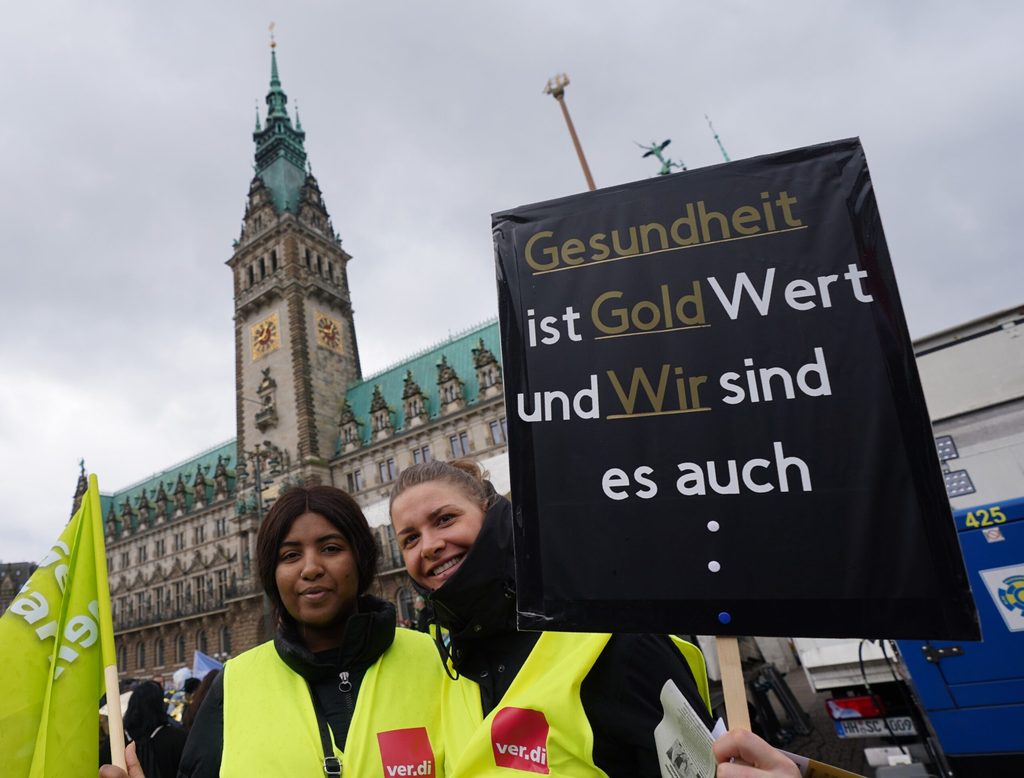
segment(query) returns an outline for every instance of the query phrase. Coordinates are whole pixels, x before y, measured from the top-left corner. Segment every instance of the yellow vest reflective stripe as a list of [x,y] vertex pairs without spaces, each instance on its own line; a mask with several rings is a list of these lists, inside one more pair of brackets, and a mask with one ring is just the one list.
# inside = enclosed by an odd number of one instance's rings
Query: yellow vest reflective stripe
[[[449,778],[512,777],[516,772],[590,778],[606,775],[593,764],[593,732],[580,700],[580,686],[612,636],[606,634],[544,632],[501,701],[487,716],[483,717],[478,684],[467,679],[447,680],[444,695],[446,773]],[[709,705],[707,678],[702,653],[693,645],[673,637],[693,673],[705,704]]]
[[[444,756],[440,725],[440,695],[444,673],[435,648],[427,635],[398,628],[392,646],[367,671],[361,683],[344,749],[333,743],[335,754],[341,759],[345,778],[377,777],[406,778],[443,776]],[[280,659],[271,641],[230,660],[225,666],[224,689],[224,737],[220,776],[228,778],[250,778],[256,775],[323,778],[323,752],[317,722],[306,682]]]

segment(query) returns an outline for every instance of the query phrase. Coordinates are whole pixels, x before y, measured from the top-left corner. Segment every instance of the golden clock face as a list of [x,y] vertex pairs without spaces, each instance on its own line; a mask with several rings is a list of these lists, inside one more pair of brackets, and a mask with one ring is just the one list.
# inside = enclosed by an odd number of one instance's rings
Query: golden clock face
[[268,354],[280,346],[280,327],[278,314],[276,312],[250,327],[252,357],[254,361]]
[[343,353],[343,348],[342,333],[340,323],[331,317],[319,311],[315,313],[316,324],[317,340],[318,345],[340,354]]

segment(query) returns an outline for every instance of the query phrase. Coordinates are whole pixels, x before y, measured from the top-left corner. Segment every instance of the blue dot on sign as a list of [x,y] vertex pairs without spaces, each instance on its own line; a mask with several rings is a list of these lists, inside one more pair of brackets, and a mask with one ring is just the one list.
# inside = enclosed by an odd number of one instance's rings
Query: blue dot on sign
[[718,619],[721,624],[729,624],[732,619],[731,614],[723,611],[718,614]]

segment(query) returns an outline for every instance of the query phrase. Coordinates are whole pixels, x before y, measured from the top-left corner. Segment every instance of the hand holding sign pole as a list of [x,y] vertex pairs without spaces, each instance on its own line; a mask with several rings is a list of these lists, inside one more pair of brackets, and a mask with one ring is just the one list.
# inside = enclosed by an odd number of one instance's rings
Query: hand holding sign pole
[[519,625],[525,629],[819,637],[863,636],[977,639],[977,624],[864,153],[855,139],[656,178],[499,213],[493,217],[515,512]]

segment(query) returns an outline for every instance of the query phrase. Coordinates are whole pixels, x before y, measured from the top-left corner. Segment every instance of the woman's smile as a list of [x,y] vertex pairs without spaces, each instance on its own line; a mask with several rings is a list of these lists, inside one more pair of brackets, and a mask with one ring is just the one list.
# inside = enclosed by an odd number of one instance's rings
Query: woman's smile
[[453,574],[465,557],[465,553],[461,553],[451,558],[429,571],[429,575],[433,578],[440,581],[445,580]]
[[395,498],[391,506],[392,521],[407,570],[414,581],[430,589],[437,589],[456,573],[479,534],[485,514],[483,508],[454,485],[441,481],[432,481],[410,487]]

